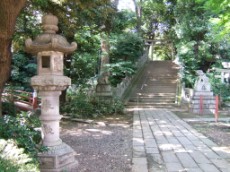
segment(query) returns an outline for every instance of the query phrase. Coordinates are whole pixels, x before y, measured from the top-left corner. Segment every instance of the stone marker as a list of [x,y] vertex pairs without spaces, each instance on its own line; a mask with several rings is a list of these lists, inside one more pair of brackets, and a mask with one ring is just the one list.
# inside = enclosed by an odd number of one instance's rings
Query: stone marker
[[211,90],[211,85],[209,81],[209,79],[206,75],[202,70],[197,70],[197,73],[198,77],[195,83],[194,88],[194,94],[192,98],[192,104],[191,109],[193,113],[197,113],[212,114],[215,112],[215,99],[212,91]]
[[59,123],[62,117],[59,113],[59,96],[61,95],[61,91],[67,88],[71,83],[71,79],[63,75],[63,62],[64,54],[72,53],[77,48],[77,44],[73,42],[74,43],[69,44],[63,36],[56,34],[56,31],[58,31],[58,18],[51,14],[47,14],[42,19],[42,27],[44,32],[36,37],[34,41],[27,39],[25,43],[26,51],[36,55],[38,64],[37,75],[31,78],[31,83],[32,87],[36,90],[41,98],[41,114],[40,118],[42,125],[43,145],[48,147],[48,151],[43,153],[39,153],[38,156],[40,163],[40,168],[41,172],[52,172],[71,171],[72,169],[76,169],[77,164],[77,160],[75,158],[75,151],[69,146],[62,141],[59,136]]

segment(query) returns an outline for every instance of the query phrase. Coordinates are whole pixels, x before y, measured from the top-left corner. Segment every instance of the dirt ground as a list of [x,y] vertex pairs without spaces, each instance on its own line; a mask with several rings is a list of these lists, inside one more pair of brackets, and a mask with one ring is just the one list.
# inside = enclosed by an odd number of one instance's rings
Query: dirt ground
[[77,155],[76,157],[78,161],[79,165],[76,170],[79,172],[131,172],[132,146],[132,115],[117,115],[94,121],[93,123],[87,124],[79,122],[62,121],[61,126],[61,137],[63,141],[72,147],[76,151]]

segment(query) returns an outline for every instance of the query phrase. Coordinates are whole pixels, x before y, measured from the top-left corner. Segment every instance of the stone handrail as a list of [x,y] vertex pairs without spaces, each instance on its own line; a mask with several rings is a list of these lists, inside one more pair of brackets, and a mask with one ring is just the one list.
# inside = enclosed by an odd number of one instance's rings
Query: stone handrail
[[147,62],[148,58],[148,51],[146,51],[139,59],[135,64],[135,66],[137,69],[137,71],[135,75],[130,76],[126,76],[121,83],[116,86],[118,87],[113,87],[112,89],[114,97],[116,97],[122,99],[124,98],[124,95],[126,91],[135,79],[138,74],[141,70],[146,62]]

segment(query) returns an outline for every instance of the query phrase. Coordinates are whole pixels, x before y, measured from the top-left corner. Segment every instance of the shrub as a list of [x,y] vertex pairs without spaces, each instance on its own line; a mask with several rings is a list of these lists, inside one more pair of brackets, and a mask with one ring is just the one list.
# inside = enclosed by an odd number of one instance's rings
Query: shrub
[[13,104],[15,103],[7,102],[2,102],[2,111],[4,115],[16,116],[17,109],[15,105]]
[[29,56],[23,52],[17,52],[19,53],[14,53],[12,59],[12,69],[11,73],[10,82],[15,86],[22,86],[27,90],[31,90],[30,82],[30,78],[35,75],[37,70],[36,71],[37,66],[35,63],[35,59],[33,59]]
[[96,97],[87,95],[87,92],[85,88],[80,88],[76,91],[69,91],[67,95],[67,102],[65,103],[61,106],[61,112],[70,115],[71,117],[82,118],[93,118],[105,115],[116,113],[122,113],[124,107],[122,102],[118,99],[114,98],[113,100],[109,101],[104,101],[100,100]]
[[110,84],[115,87],[117,86],[117,84],[121,83],[123,78],[127,77],[125,76],[130,76],[134,74],[135,73],[135,69],[136,69],[132,62],[119,62],[115,63],[107,65],[108,71],[110,72],[109,79]]
[[28,155],[35,159],[37,153],[45,149],[44,147],[38,147],[39,142],[40,144],[41,138],[41,134],[40,132],[35,130],[34,128],[40,126],[40,122],[38,118],[28,113],[24,112],[24,113],[19,114],[15,117],[10,116],[6,115],[2,118],[0,118],[0,134],[2,138],[7,140],[9,139],[13,139],[19,148],[23,148]]
[[0,139],[0,167],[1,171],[12,172],[13,172],[33,171],[34,172],[39,171],[38,168],[38,162],[34,162],[33,159],[26,154],[24,153],[24,149],[18,147],[15,141],[11,139],[8,140]]

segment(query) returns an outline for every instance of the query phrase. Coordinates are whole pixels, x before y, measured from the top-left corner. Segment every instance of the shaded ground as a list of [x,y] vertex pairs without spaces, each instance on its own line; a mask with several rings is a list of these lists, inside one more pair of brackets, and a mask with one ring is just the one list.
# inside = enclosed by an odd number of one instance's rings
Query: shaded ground
[[[192,127],[206,136],[211,140],[217,144],[222,147],[226,147],[226,151],[230,152],[230,121],[220,122],[214,122],[214,115],[211,114],[207,115],[202,114],[202,115],[197,114],[193,114],[189,112],[175,112],[176,115],[183,119],[192,118],[197,119],[194,121],[188,122]],[[230,116],[230,114],[225,112],[226,113],[220,113],[219,116],[221,118],[229,118]],[[212,119],[213,119],[213,122],[209,122],[202,120],[203,118]]]
[[220,122],[189,122],[190,125],[194,127],[197,131],[202,133],[208,137],[217,144],[221,146],[227,146],[230,152],[230,123]]
[[126,116],[111,116],[113,117],[103,119],[99,121],[97,120],[97,124],[86,124],[74,122],[66,121],[61,122],[61,137],[63,141],[70,145],[77,153],[77,158],[79,165],[77,170],[80,172],[131,172],[132,146],[132,115]]

